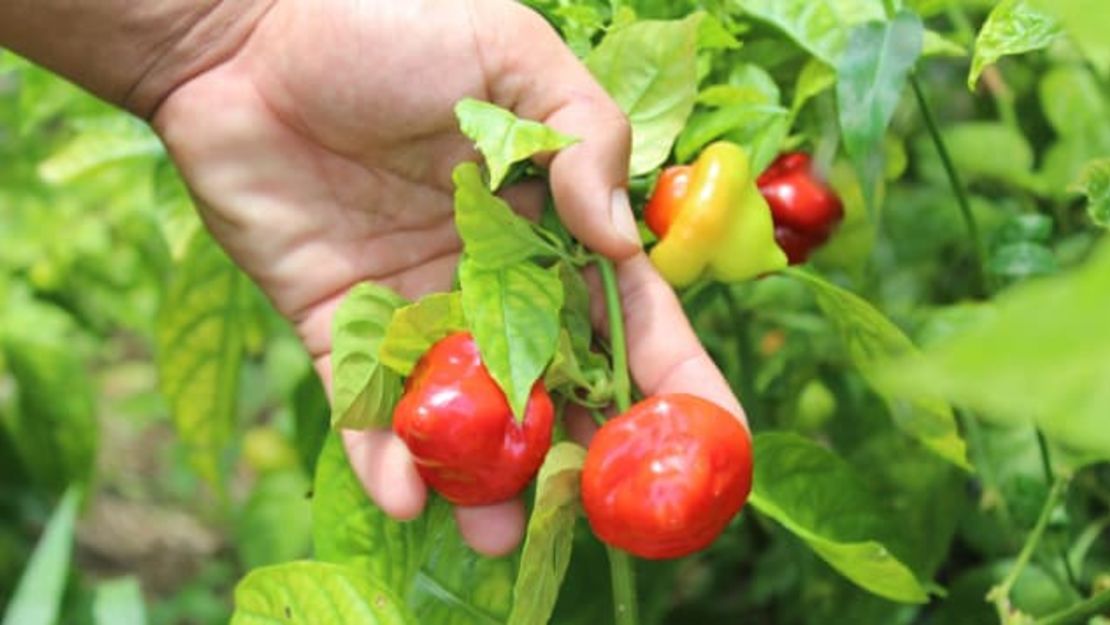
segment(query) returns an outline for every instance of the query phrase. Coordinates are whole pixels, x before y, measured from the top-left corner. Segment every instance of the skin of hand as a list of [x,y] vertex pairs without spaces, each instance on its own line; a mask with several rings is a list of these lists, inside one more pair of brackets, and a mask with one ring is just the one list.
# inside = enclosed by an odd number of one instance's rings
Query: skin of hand
[[[326,386],[330,386],[330,321],[346,290],[363,280],[383,283],[409,298],[450,288],[461,246],[452,221],[451,171],[459,161],[477,158],[469,141],[459,133],[452,108],[463,96],[487,100],[581,139],[548,162],[554,200],[565,225],[587,246],[617,261],[633,377],[645,394],[687,392],[713,400],[743,419],[739,403],[695,336],[672,290],[660,279],[642,251],[625,190],[631,133],[626,118],[540,15],[510,0],[320,0],[270,0],[247,10],[229,11],[232,22],[190,31],[196,56],[171,48],[183,60],[164,72],[174,80],[149,71],[119,101],[151,119],[182,173],[212,234],[296,327]],[[427,494],[404,444],[388,430],[342,432],[352,466],[371,498],[393,518],[408,519],[421,514]],[[525,508],[516,500],[489,506],[455,509],[462,536],[477,551],[491,556],[510,552],[522,539]],[[544,190],[528,183],[505,190],[504,195],[523,215],[539,214]],[[568,427],[583,441],[591,434],[588,419],[573,420]],[[65,70],[72,57],[54,63]]]

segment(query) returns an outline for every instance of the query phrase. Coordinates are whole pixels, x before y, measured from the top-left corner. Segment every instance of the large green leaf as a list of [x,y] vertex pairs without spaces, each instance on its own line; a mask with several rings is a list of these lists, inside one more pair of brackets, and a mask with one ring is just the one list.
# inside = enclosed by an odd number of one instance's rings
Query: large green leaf
[[311,542],[312,520],[309,496],[311,484],[298,467],[264,474],[254,486],[236,521],[235,528],[236,546],[241,560],[246,567],[250,568],[290,561],[307,556]]
[[454,201],[456,226],[463,241],[466,255],[475,265],[493,270],[537,256],[552,256],[557,254],[557,250],[537,233],[536,226],[514,212],[505,201],[491,193],[482,182],[478,166],[473,163],[464,163],[457,166],[452,174],[455,187]]
[[749,16],[774,26],[785,34],[799,46],[829,66],[836,66],[848,41],[848,32],[851,25],[871,20],[882,20],[884,16],[882,3],[864,0],[731,0]]
[[415,625],[421,622],[415,619],[394,593],[358,569],[322,562],[295,562],[253,570],[235,589],[235,611],[231,620],[231,625],[318,625],[324,623],[360,625]]
[[145,605],[141,587],[138,578],[131,576],[127,576],[98,584],[95,591],[92,608],[95,625],[143,625],[147,622]]
[[454,332],[466,329],[466,320],[463,313],[461,294],[457,292],[429,294],[415,303],[400,308],[395,311],[387,329],[379,351],[379,357],[384,365],[405,376],[410,374],[418,361],[432,345]]
[[497,190],[512,164],[540,153],[555,151],[574,143],[577,139],[562,134],[538,122],[519,119],[513,113],[493,104],[469,98],[465,98],[456,104],[455,111],[463,133],[474,141],[485,159],[490,173],[489,187]]
[[888,389],[910,399],[919,396],[924,389],[974,409],[983,416],[1012,423],[1024,423],[1032,419],[1048,437],[1063,446],[1099,458],[1110,459],[1110,428],[1106,428],[1106,406],[1110,404],[1110,357],[1110,334],[1105,331],[1105,295],[1110,289],[1110,246],[1103,245],[1086,265],[1072,273],[1027,283],[998,297],[996,313],[927,349],[923,357],[899,359],[887,365],[881,377]]
[[75,525],[81,494],[79,488],[71,487],[66,492],[50,519],[40,539],[5,611],[2,625],[52,625],[56,623],[69,570]]
[[898,528],[855,472],[841,459],[825,448],[797,435],[788,433],[769,433],[755,436],[754,446],[757,451],[753,488],[749,501],[758,511],[774,519],[807,543],[817,554],[843,575],[864,589],[890,600],[909,603],[923,603],[928,600],[926,590],[906,564],[888,550],[885,541],[897,532]]
[[586,59],[586,65],[627,115],[632,126],[632,148],[630,175],[635,176],[649,172],[665,161],[677,136],[684,126],[694,106],[697,84],[696,61],[696,41],[702,14],[694,14],[682,20],[672,21],[639,21],[609,33]]
[[1104,228],[1110,228],[1110,158],[1102,158],[1090,162],[1086,165],[1073,185],[1071,190],[1083,194],[1087,200],[1087,210],[1092,222]]
[[147,125],[136,119],[116,114],[112,114],[101,118],[86,119],[77,124],[81,131],[62,148],[39,166],[39,174],[46,181],[57,184],[66,183],[85,174],[92,173],[103,167],[113,165],[121,161],[138,158],[156,158],[165,152],[162,144]]
[[362,283],[352,288],[344,297],[335,314],[332,327],[332,382],[333,388],[332,427],[357,429],[372,427],[386,427],[392,422],[392,410],[401,393],[401,379],[395,372],[383,366],[378,355],[388,324],[395,310],[406,304],[406,300],[387,288],[371,283]]
[[483,362],[506,395],[516,417],[522,419],[531,389],[554,355],[560,327],[560,310],[564,300],[562,282],[556,271],[544,269],[530,263],[521,263],[493,270],[479,268],[467,258],[460,266],[459,276],[462,289],[462,303],[466,318],[480,351]]
[[966,445],[961,437],[951,408],[937,396],[924,393],[908,401],[893,394],[885,377],[877,374],[876,366],[890,358],[915,353],[915,348],[910,340],[900,329],[862,298],[806,272],[790,269],[789,275],[808,286],[815,296],[818,304],[833,323],[853,363],[868,382],[887,402],[896,426],[922,443],[939,456],[960,467],[969,468]]
[[1060,31],[1057,21],[1027,0],[1004,0],[991,11],[976,38],[971,68],[968,77],[968,88],[974,89],[983,70],[1004,56],[1024,53],[1046,47],[1059,35]]
[[847,48],[836,64],[838,73],[837,94],[839,121],[845,148],[862,180],[865,199],[870,207],[873,203],[877,185],[883,172],[881,147],[884,135],[902,95],[908,74],[922,51],[923,27],[919,17],[908,11],[900,11],[890,22],[870,22],[858,25],[851,30]]
[[535,502],[528,524],[520,565],[520,569],[514,588],[513,608],[508,620],[508,625],[529,625],[549,622],[570,559],[574,538],[574,530],[579,508],[579,485],[582,465],[585,458],[585,449],[573,443],[565,442],[552,447],[538,475]]
[[1104,77],[1110,74],[1110,41],[1107,40],[1105,27],[1110,21],[1110,6],[1103,0],[1031,0],[1036,7],[1057,19],[1067,33]]
[[235,423],[240,370],[243,355],[246,329],[245,307],[250,287],[245,276],[237,269],[205,232],[198,230],[190,243],[168,286],[156,320],[155,334],[158,366],[162,391],[168,400],[179,436],[187,448],[194,468],[213,486],[219,483],[221,457],[229,440]]

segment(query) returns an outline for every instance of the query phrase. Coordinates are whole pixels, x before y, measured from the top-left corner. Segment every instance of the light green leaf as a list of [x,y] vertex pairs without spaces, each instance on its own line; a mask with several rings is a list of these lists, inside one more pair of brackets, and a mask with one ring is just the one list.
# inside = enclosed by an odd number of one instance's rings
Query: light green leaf
[[16,587],[4,614],[2,625],[54,625],[57,621],[67,577],[69,572],[75,525],[81,494],[81,488],[69,487],[51,517]]
[[797,77],[791,109],[791,114],[795,116],[809,100],[835,85],[836,81],[836,72],[834,68],[816,58],[810,58],[802,68]]
[[112,114],[103,118],[85,120],[83,130],[58,151],[39,165],[39,175],[48,182],[54,184],[63,184],[107,166],[131,159],[159,157],[165,151],[160,141],[147,125],[136,119],[121,115]]
[[420,622],[415,619],[396,595],[371,577],[356,569],[328,563],[303,561],[278,565],[254,570],[238,584],[235,590],[235,610],[230,625],[318,625],[324,623],[370,625],[415,625]]
[[923,27],[919,17],[909,11],[901,11],[889,22],[870,22],[854,27],[850,33],[848,46],[836,65],[838,71],[837,96],[839,119],[844,145],[862,181],[865,200],[872,207],[877,185],[883,173],[881,145],[883,137],[901,97],[908,74],[921,52]]
[[199,474],[213,486],[220,485],[220,459],[229,443],[236,417],[240,369],[243,356],[246,327],[246,302],[250,293],[247,278],[231,262],[204,231],[197,231],[177,268],[165,294],[156,321],[157,362],[162,392],[168,400],[178,434],[189,451],[190,461]]
[[463,312],[461,295],[458,291],[449,293],[438,293],[427,295],[415,303],[397,309],[393,314],[379,350],[381,363],[403,376],[408,376],[422,356],[437,342],[452,333],[466,329],[466,320]]
[[781,31],[803,49],[830,66],[836,66],[848,40],[848,27],[852,22],[870,19],[882,19],[882,6],[869,3],[858,4],[855,11],[842,11],[838,0],[733,0],[734,4],[751,17],[771,25]]
[[1085,55],[1104,77],[1110,74],[1110,43],[1106,36],[1106,24],[1110,23],[1110,6],[1103,0],[1032,0],[1036,8],[1057,19],[1070,37]]
[[697,87],[696,60],[696,43],[702,14],[696,13],[682,20],[674,21],[640,21],[610,32],[586,58],[586,65],[626,114],[632,126],[632,148],[630,175],[635,176],[649,172],[665,161],[675,140],[693,109]]
[[522,419],[532,386],[551,360],[558,340],[560,313],[564,298],[562,283],[556,272],[528,263],[523,263],[492,270],[480,268],[466,258],[460,266],[459,277],[462,290],[462,302],[465,315],[480,352],[483,362],[506,395],[517,419]]
[[92,608],[95,625],[144,625],[147,621],[144,600],[138,579],[132,576],[128,576],[98,584],[95,591]]
[[740,48],[742,44],[736,37],[719,19],[711,14],[702,12],[702,21],[698,25],[697,44],[697,50],[702,51],[731,50]]
[[[1086,265],[1067,274],[1031,281],[1003,293],[996,299],[997,313],[928,348],[922,357],[897,359],[883,366],[882,379],[889,390],[907,398],[917,397],[923,388],[972,409],[985,418],[1017,424],[1033,420],[1053,442],[1082,453],[1110,460],[1110,428],[1106,428],[1106,406],[1110,404],[1110,357],[1110,333],[1106,332],[1105,294],[1110,291],[1110,246],[1103,245]],[[1046,311],[1052,311],[1050,322],[1046,320]]]
[[236,546],[241,560],[248,569],[290,561],[307,556],[311,544],[312,520],[309,496],[312,485],[298,468],[283,470],[262,475],[252,489],[249,497],[240,512],[235,525]]
[[513,608],[508,620],[508,625],[528,625],[549,622],[570,558],[573,545],[575,523],[578,515],[581,468],[585,458],[585,449],[573,443],[564,442],[556,445],[550,450],[538,475],[535,502],[528,525],[520,565],[520,571],[515,584]]
[[907,603],[923,603],[928,600],[926,590],[906,564],[888,550],[885,542],[899,530],[874,496],[847,463],[825,448],[793,433],[768,433],[755,436],[754,447],[756,451],[753,489],[749,501],[755,509],[777,521],[804,541],[825,561],[858,586],[890,600]]
[[[964,179],[973,181],[988,180],[1007,183],[1021,189],[1034,189],[1037,183],[1033,172],[1034,158],[1033,149],[1019,129],[1004,123],[988,121],[974,121],[948,125],[941,133],[956,168]],[[935,180],[946,180],[946,176],[932,141],[926,137],[920,137],[914,145],[920,167],[925,175]],[[1007,158],[998,158],[997,154],[1006,154]]]
[[923,39],[922,56],[927,57],[938,57],[936,56],[963,58],[967,56],[968,50],[962,45],[932,30],[925,29]]
[[485,158],[490,175],[489,188],[497,190],[512,164],[542,153],[556,151],[574,143],[578,140],[560,133],[542,123],[518,118],[511,112],[493,104],[465,97],[456,104],[455,111],[462,132],[476,143],[477,148]]
[[1088,214],[1093,223],[1104,228],[1110,228],[1110,158],[1102,158],[1090,162],[1085,166],[1076,182],[1071,186],[1071,190],[1086,196]]
[[971,68],[968,77],[968,88],[974,90],[982,71],[1003,56],[1019,54],[1047,47],[1060,33],[1059,25],[1052,17],[1038,9],[1034,3],[1026,0],[1003,0],[991,12],[979,32],[975,42]]
[[378,355],[386,330],[394,311],[407,303],[402,297],[385,287],[370,283],[362,283],[351,289],[341,302],[335,314],[332,329],[332,362],[333,384],[332,427],[356,429],[388,426],[392,421],[392,410],[401,393],[401,380],[395,372],[381,365]]
[[494,195],[483,184],[478,166],[473,163],[462,163],[456,167],[453,173],[456,226],[463,241],[466,254],[477,266],[495,269],[537,256],[554,256],[558,251],[537,234],[536,226],[514,212],[505,201]]
[[1103,149],[1110,149],[1110,130],[1106,123],[1110,106],[1096,77],[1086,68],[1076,65],[1060,65],[1053,68],[1043,75],[1038,86],[1038,95],[1043,110],[1054,130],[1063,137],[1072,138],[1087,135],[1098,142]]
[[691,117],[690,122],[679,137],[675,150],[676,159],[680,162],[691,162],[705,146],[718,139],[726,139],[742,145],[751,155],[758,146],[768,145],[766,149],[760,149],[760,157],[757,164],[753,154],[752,171],[759,171],[771,161],[763,155],[768,151],[772,159],[779,149],[778,141],[765,141],[778,123],[788,121],[789,111],[777,105],[736,105],[700,112]]
[[439,522],[427,512],[417,519],[406,522],[394,521],[372,503],[350,466],[339,435],[333,433],[328,437],[317,463],[312,504],[312,527],[315,558],[323,561],[346,565],[362,570],[401,596],[407,595],[424,558],[426,536],[430,522]]
[[951,407],[936,397],[925,393],[907,402],[893,394],[885,378],[877,374],[876,368],[882,361],[916,352],[911,340],[889,320],[863,299],[812,274],[789,268],[787,274],[809,287],[821,308],[834,325],[852,362],[875,391],[881,395],[888,404],[896,427],[918,440],[937,455],[962,468],[970,468],[967,458],[966,444],[960,436]]

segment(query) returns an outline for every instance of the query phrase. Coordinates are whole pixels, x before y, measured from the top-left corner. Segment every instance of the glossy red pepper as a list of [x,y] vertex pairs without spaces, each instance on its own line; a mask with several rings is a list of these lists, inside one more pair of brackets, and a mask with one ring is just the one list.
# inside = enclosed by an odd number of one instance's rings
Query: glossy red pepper
[[732,414],[712,402],[690,395],[678,394],[652,397],[634,405],[626,412],[608,421],[591,440],[581,478],[583,506],[592,529],[602,541],[643,558],[657,559],[681,557],[699,551],[713,542],[744,504],[750,491],[752,476],[752,458],[749,432]]
[[477,345],[469,333],[459,332],[440,340],[425,353],[405,383],[405,392],[394,410],[393,427],[413,455],[418,472],[427,484],[448,500],[458,505],[485,505],[509,499],[518,494],[536,474],[550,446],[554,413],[553,403],[540,380],[532,387],[523,422],[517,422],[505,396],[481,361]]
[[839,197],[815,172],[809,155],[801,151],[781,154],[757,179],[759,190],[769,204],[775,225],[775,238],[779,245],[787,254],[790,264],[797,264],[805,261],[813,249],[824,243],[843,217],[843,208]]

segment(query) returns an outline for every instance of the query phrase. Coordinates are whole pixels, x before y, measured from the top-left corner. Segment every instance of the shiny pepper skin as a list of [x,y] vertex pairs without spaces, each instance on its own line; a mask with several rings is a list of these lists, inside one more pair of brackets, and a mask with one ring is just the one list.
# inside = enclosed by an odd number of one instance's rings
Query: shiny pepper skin
[[459,332],[440,340],[425,353],[406,382],[405,390],[393,414],[393,430],[406,444],[424,481],[447,500],[458,505],[486,505],[510,499],[519,493],[536,474],[551,444],[554,410],[552,402],[541,381],[533,385],[522,424],[515,420],[508,401],[480,359],[477,344],[469,333]]
[[675,394],[648,398],[606,423],[590,442],[581,477],[583,507],[593,531],[604,542],[646,559],[680,558],[710,545],[745,503],[752,483],[752,457],[749,433],[732,414],[713,403],[691,395]]
[[721,141],[709,145],[692,165],[667,168],[663,172],[645,209],[645,221],[660,239],[648,254],[657,270],[670,284],[680,287],[688,285],[703,277],[728,282],[741,281],[785,267],[788,259],[774,241],[772,218],[767,204],[756,188],[746,152],[735,144]]
[[775,225],[775,237],[780,246],[787,254],[790,264],[804,263],[811,251],[825,242],[844,216],[842,203],[834,191],[815,172],[809,155],[802,152],[793,152],[780,155],[759,177],[757,182],[760,191],[770,206]]

